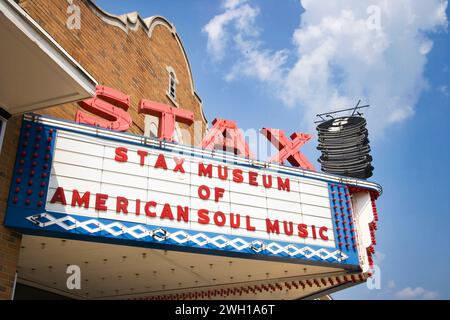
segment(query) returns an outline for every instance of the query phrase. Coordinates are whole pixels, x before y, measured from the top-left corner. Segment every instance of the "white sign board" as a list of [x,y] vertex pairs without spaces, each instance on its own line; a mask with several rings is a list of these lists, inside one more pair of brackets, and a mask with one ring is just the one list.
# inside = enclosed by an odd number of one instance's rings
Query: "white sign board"
[[335,247],[333,224],[328,186],[326,182],[291,175],[281,174],[275,171],[227,163],[208,158],[203,158],[114,141],[66,131],[58,130],[56,139],[46,203],[46,210],[65,214],[130,222],[148,225],[215,233],[324,247]]

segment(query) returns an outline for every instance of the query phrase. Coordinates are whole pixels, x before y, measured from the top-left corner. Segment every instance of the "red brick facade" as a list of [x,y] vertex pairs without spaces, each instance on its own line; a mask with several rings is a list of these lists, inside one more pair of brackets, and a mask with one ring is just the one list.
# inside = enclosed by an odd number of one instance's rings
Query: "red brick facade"
[[[195,92],[190,67],[180,40],[173,27],[168,21],[161,17],[145,20],[139,17],[118,17],[107,14],[97,7],[89,0],[74,0],[74,4],[80,7],[81,28],[71,30],[65,25],[69,16],[67,12],[68,2],[61,0],[20,0],[20,5],[76,60],[98,81],[99,85],[104,85],[121,91],[131,96],[131,106],[129,111],[134,121],[129,132],[141,135],[145,133],[144,116],[137,113],[138,101],[143,98],[193,111],[196,122],[200,124],[201,132],[205,130],[206,124],[200,99]],[[20,250],[21,234],[6,228],[0,223],[0,299],[10,299]],[[2,150],[0,156],[0,220],[3,222],[17,145],[18,133],[20,125],[20,115],[9,120]],[[39,113],[73,121],[78,106],[75,102],[42,110]],[[169,80],[168,66],[174,69],[178,81],[176,105],[167,95]],[[194,126],[189,129],[192,139],[183,143],[198,145],[201,134],[192,135]],[[187,127],[180,125],[182,129]]]

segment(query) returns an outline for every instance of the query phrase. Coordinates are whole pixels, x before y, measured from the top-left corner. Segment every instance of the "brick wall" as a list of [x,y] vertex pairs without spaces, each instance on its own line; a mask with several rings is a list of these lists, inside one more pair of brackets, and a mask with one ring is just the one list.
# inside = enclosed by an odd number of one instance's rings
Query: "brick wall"
[[[202,112],[200,99],[195,95],[192,87],[190,70],[176,35],[164,25],[155,24],[150,38],[146,29],[142,27],[126,31],[110,23],[122,24],[119,20],[99,10],[88,0],[74,0],[74,4],[81,8],[81,28],[72,30],[66,28],[68,2],[63,0],[24,0],[19,3],[52,37],[101,84],[122,91],[131,96],[131,106],[129,110],[134,123],[128,132],[142,135],[144,131],[144,116],[137,113],[138,101],[143,98],[174,106],[172,102],[167,96],[169,77],[166,67],[170,66],[175,70],[178,81],[177,90],[177,102],[180,107],[194,112],[195,120],[200,122],[203,131],[206,127]],[[0,228],[0,299],[10,299],[14,277],[20,250],[21,234],[5,228],[1,223]],[[0,157],[0,221],[4,220],[7,199],[15,157],[21,116],[15,116],[8,121],[4,144]],[[76,102],[41,110],[38,113],[64,119],[73,120],[78,106]],[[193,140],[183,142],[199,145],[200,135]],[[193,138],[193,128],[189,128],[190,133]],[[183,124],[181,129],[188,129]]]
[[[17,262],[19,258],[21,235],[13,230],[5,228],[3,224],[0,224],[0,299],[10,299],[11,297]],[[4,221],[6,206],[9,190],[9,186],[13,170],[21,121],[21,117],[14,117],[8,121],[5,138],[0,155],[0,221]]]
[[[144,98],[174,106],[165,93],[168,89],[169,77],[166,67],[172,66],[180,83],[177,86],[177,102],[181,108],[193,111],[197,121],[202,121],[201,104],[192,91],[189,69],[175,35],[164,25],[155,25],[150,38],[146,29],[141,27],[126,32],[110,23],[120,24],[119,20],[108,16],[100,11],[88,0],[74,0],[75,4],[79,6],[81,11],[81,28],[70,30],[65,25],[69,16],[67,12],[68,5],[66,1],[58,0],[22,0],[21,5],[65,50],[89,72],[101,85],[105,85],[121,91],[131,96],[131,106],[129,111],[133,119],[133,127],[128,131],[138,134],[144,134],[144,116],[137,114],[138,101]],[[77,107],[77,103],[73,103],[44,110],[39,113],[52,115],[62,118],[73,120]],[[191,141],[191,143],[197,144],[201,141]]]

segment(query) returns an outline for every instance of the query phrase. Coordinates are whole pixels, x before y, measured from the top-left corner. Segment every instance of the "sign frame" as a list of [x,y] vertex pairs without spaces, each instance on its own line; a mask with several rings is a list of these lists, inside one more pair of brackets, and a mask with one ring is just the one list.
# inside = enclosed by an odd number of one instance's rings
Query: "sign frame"
[[[381,193],[381,187],[374,183],[351,178],[347,178],[238,157],[222,151],[210,151],[163,141],[70,122],[32,114],[27,114],[23,119],[13,177],[11,184],[5,226],[17,229],[26,234],[90,241],[123,245],[134,246],[245,258],[327,266],[349,270],[360,270],[358,251],[357,246],[347,247],[337,245],[338,233],[334,227],[335,248],[309,245],[302,245],[281,241],[261,240],[253,237],[237,236],[225,235],[218,233],[145,225],[137,223],[101,218],[94,218],[46,211],[45,207],[55,146],[56,133],[61,130],[90,136],[120,143],[132,144],[144,148],[151,148],[165,152],[182,152],[187,155],[216,161],[218,160],[255,169],[261,169],[328,182],[330,201],[338,198],[337,193],[351,186],[366,189],[370,192]],[[350,218],[345,218],[339,221],[337,214],[331,214],[332,222],[335,226],[347,219],[346,223],[350,223]],[[32,170],[33,176],[27,177]],[[148,232],[144,237],[143,232]]]

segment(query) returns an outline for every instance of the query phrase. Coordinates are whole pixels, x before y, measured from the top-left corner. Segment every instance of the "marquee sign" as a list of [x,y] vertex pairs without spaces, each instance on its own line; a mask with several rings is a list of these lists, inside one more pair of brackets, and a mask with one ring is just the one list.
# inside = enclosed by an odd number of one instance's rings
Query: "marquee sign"
[[300,169],[259,162],[215,151],[209,151],[83,125],[37,116],[25,116],[23,123],[5,223],[9,227],[17,228],[26,233],[123,244],[266,259],[287,259],[293,262],[334,264],[347,268],[357,268],[360,264],[358,250],[358,222],[353,209],[349,187],[356,186],[379,192],[379,186],[369,182],[343,178]]

